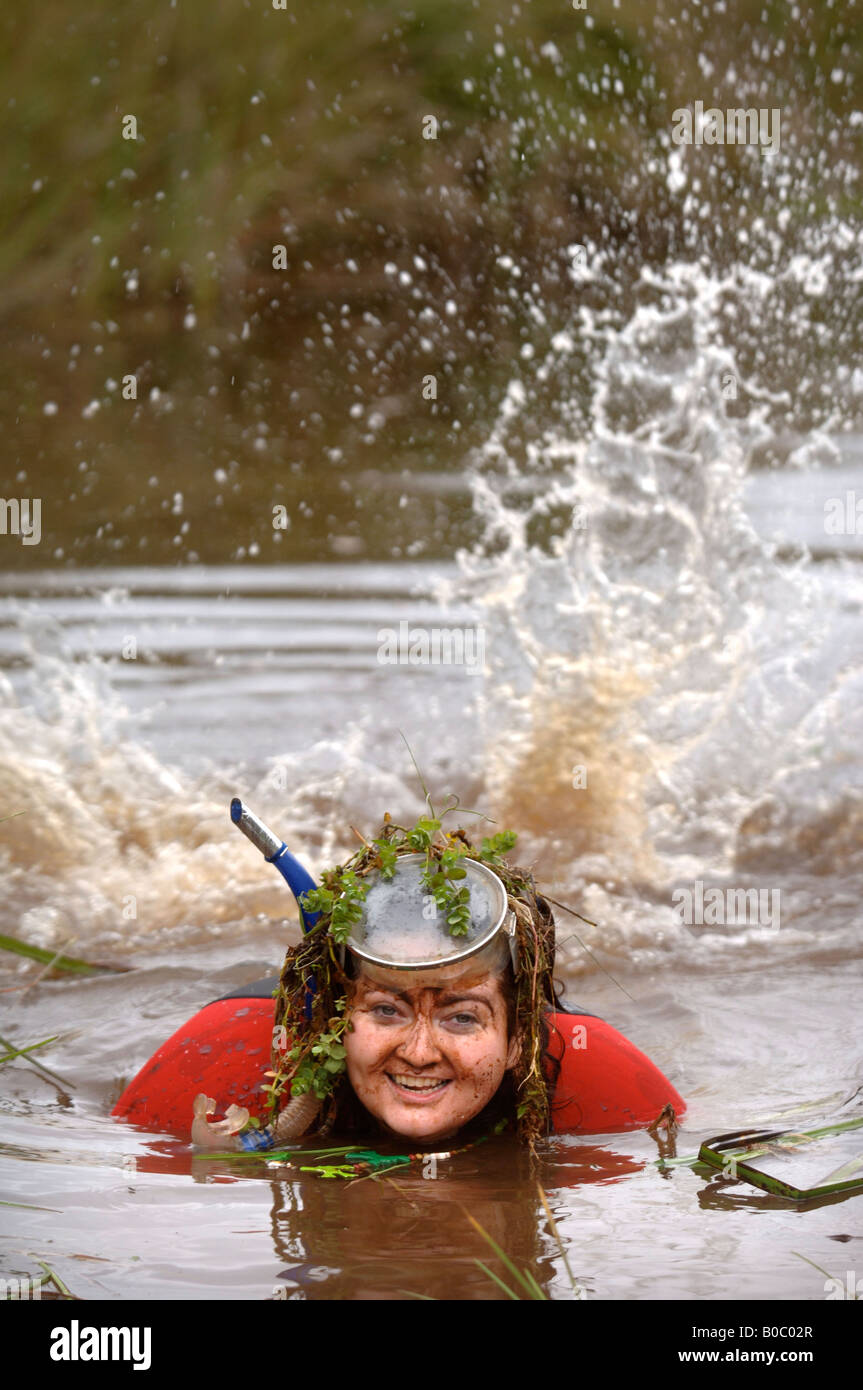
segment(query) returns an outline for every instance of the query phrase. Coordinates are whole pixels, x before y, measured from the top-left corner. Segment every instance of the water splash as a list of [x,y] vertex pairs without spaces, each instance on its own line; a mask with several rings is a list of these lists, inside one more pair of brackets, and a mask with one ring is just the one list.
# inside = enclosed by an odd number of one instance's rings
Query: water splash
[[[585,313],[585,330],[606,341],[597,361],[589,432],[575,410],[571,430],[556,429],[524,448],[524,423],[534,395],[521,378],[510,383],[497,426],[472,463],[473,503],[484,524],[478,549],[460,554],[462,581],[450,591],[480,603],[487,627],[488,681],[481,700],[489,793],[501,820],[524,827],[543,866],[577,886],[631,896],[664,919],[671,885],[699,874],[746,882],[753,873],[778,876],[790,891],[803,874],[857,878],[863,870],[860,756],[863,728],[859,574],[850,568],[826,574],[806,561],[781,563],[774,544],[756,532],[744,504],[747,475],[775,436],[774,411],[790,400],[745,381],[718,329],[729,291],[769,293],[768,279],[740,273],[712,277],[693,264],[641,276],[650,295],[620,331],[608,332]],[[559,376],[573,340],[562,335],[538,370],[537,377]],[[800,465],[836,451],[824,435],[812,434],[794,462]],[[747,390],[751,398],[746,416],[736,415],[734,402]]]

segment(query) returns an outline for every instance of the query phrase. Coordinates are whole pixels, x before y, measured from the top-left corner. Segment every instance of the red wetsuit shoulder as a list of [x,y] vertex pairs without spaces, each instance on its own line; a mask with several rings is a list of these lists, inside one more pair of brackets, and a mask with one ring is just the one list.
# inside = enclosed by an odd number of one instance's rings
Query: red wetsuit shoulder
[[[555,1132],[608,1133],[646,1125],[655,1120],[666,1104],[671,1104],[679,1117],[685,1110],[685,1103],[676,1090],[650,1059],[618,1031],[602,1019],[584,1014],[551,1013],[548,1018],[550,1038],[548,1053],[560,1066],[552,1103],[553,1128]],[[547,1059],[547,1075],[553,1075],[553,1069]]]

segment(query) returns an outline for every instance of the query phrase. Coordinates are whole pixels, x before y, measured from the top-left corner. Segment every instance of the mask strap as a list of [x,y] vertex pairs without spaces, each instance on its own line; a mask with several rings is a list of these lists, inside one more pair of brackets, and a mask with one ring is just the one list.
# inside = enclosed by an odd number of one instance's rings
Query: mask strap
[[516,931],[516,916],[513,910],[509,909],[501,929],[505,932],[508,938],[508,942],[514,977],[517,974],[518,968],[518,947]]

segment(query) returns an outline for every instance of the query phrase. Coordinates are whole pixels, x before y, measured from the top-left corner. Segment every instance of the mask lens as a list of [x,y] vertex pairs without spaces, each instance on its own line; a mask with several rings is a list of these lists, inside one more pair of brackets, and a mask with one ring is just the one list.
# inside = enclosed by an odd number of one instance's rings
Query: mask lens
[[471,955],[494,937],[507,913],[506,890],[497,875],[475,861],[465,859],[461,861],[467,876],[456,883],[468,888],[470,895],[470,924],[466,935],[452,936],[445,915],[422,880],[426,856],[417,854],[399,857],[392,880],[384,880],[379,873],[371,875],[361,921],[356,926],[348,943],[351,950],[364,959],[396,968],[409,969],[449,963]]

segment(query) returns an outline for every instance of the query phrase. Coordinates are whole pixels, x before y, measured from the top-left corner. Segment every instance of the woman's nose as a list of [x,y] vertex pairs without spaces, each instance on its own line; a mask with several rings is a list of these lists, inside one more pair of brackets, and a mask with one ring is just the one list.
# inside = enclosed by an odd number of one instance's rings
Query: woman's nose
[[417,1068],[429,1065],[439,1060],[441,1056],[440,1049],[435,1039],[433,1025],[427,1020],[419,1016],[415,1021],[406,1039],[400,1044],[397,1051],[402,1060]]

